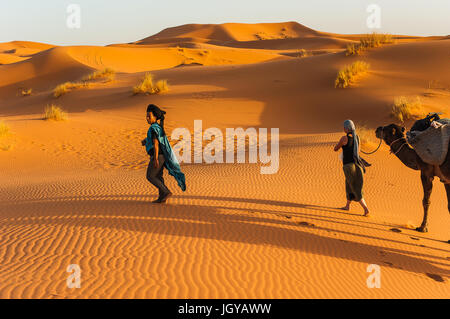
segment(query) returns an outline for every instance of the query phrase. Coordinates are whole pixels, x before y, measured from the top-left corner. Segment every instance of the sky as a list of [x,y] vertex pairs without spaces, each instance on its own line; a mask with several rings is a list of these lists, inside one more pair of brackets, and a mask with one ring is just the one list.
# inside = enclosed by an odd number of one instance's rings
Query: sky
[[[166,28],[191,23],[224,23],[228,22],[251,23],[296,21],[308,27],[321,31],[346,34],[375,32],[409,35],[450,35],[450,0],[308,0],[155,0],[0,0],[0,42],[19,40],[41,42],[59,45],[103,45],[136,41],[154,34]],[[370,4],[377,4],[380,8],[380,29],[369,29],[366,21],[370,14],[366,10]],[[72,12],[67,13],[68,5],[77,4],[80,9],[80,28],[69,28],[66,23]]]

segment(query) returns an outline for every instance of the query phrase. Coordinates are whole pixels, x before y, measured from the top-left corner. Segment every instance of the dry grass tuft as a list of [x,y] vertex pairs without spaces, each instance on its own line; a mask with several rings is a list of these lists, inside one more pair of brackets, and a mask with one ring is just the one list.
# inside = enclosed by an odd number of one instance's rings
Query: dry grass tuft
[[391,116],[396,120],[402,123],[408,120],[413,120],[418,119],[423,117],[428,113],[424,109],[420,99],[417,95],[414,99],[409,99],[403,96],[395,98],[394,103],[391,110]]
[[3,151],[8,151],[12,149],[12,145],[11,143],[7,143],[3,142],[0,141],[0,150]]
[[167,92],[169,91],[169,87],[167,81],[168,80],[160,80],[155,83],[157,84],[154,83],[152,74],[150,73],[146,73],[144,77],[140,83],[134,87],[133,88],[133,94],[158,94],[162,93]]
[[89,83],[87,82],[67,82],[62,84],[61,84],[56,87],[53,92],[53,96],[56,98],[58,98],[63,95],[69,92],[74,89],[82,88],[86,88],[89,87]]
[[350,44],[347,46],[346,53],[347,56],[352,55],[359,55],[364,51],[368,49],[373,48],[380,47],[381,45],[394,43],[394,40],[391,34],[384,34],[372,33],[367,35],[360,39],[360,43],[356,44]]
[[3,151],[7,151],[11,149],[12,148],[12,144],[9,138],[10,133],[10,129],[8,125],[2,121],[0,121],[0,150]]
[[21,95],[25,97],[28,96],[30,96],[32,93],[32,88],[28,88],[30,89],[22,89],[21,91]]
[[54,90],[53,91],[53,96],[56,98],[58,98],[63,95],[69,92],[70,82],[66,82],[66,83],[56,86]]
[[96,71],[89,75],[84,77],[84,78],[81,80],[86,82],[89,81],[93,81],[99,79],[105,79],[105,82],[109,82],[114,80],[115,79],[116,71],[111,68],[107,68],[109,67],[106,68],[102,70]]
[[357,61],[349,65],[345,66],[344,68],[339,71],[337,77],[335,81],[335,87],[338,88],[345,88],[349,86],[354,82],[357,77],[363,74],[368,72],[370,66],[368,63],[361,61]]
[[0,137],[2,137],[6,136],[10,133],[10,129],[8,125],[2,121],[0,121]]
[[63,121],[67,120],[68,116],[67,112],[63,111],[59,106],[53,104],[46,107],[44,113],[44,119],[47,120],[59,121]]
[[311,55],[309,52],[304,49],[300,49],[299,51],[298,49],[298,55],[296,55],[300,58],[302,58],[307,57]]
[[347,56],[352,55],[360,55],[362,51],[363,51],[361,46],[359,45],[361,44],[348,44],[346,50],[346,54]]
[[56,99],[60,97],[75,89],[86,88],[90,87],[90,82],[99,79],[105,79],[105,82],[109,82],[115,80],[116,71],[110,68],[106,68],[99,71],[94,72],[90,75],[86,76],[79,82],[66,82],[55,87],[53,91],[53,95]]
[[390,44],[394,42],[392,35],[388,34],[383,34],[373,33],[367,35],[361,39],[360,40],[360,44],[361,44],[363,48],[374,48],[379,47],[384,44]]

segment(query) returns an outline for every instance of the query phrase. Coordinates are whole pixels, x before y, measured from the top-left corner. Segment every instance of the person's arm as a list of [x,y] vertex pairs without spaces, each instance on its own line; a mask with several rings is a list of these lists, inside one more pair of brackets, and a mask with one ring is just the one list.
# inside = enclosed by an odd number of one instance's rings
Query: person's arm
[[335,153],[336,152],[338,151],[343,147],[341,146],[345,146],[348,142],[348,138],[347,136],[343,136],[340,140],[336,145],[334,148]]
[[155,168],[159,167],[159,162],[158,158],[159,154],[159,141],[155,138],[153,138],[154,152],[154,162]]

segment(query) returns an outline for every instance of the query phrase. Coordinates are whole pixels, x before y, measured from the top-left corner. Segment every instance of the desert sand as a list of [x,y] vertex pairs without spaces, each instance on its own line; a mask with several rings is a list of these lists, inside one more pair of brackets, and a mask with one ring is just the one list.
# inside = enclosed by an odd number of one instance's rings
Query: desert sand
[[[342,122],[349,118],[371,130],[393,122],[388,113],[396,96],[419,96],[428,111],[441,111],[449,118],[450,90],[449,58],[450,38],[396,36],[396,43],[368,50],[360,56],[346,56],[344,50],[348,43],[355,43],[362,35],[341,35],[316,31],[294,22],[274,24],[187,25],[168,29],[140,41],[103,47],[87,46],[64,47],[28,42],[0,43],[0,116],[12,131],[7,138],[10,148],[0,153],[0,298],[450,298],[450,219],[444,187],[436,178],[431,203],[428,234],[414,231],[422,219],[422,193],[419,172],[408,169],[383,146],[379,152],[365,158],[373,164],[365,176],[365,196],[371,210],[371,218],[362,217],[362,210],[356,203],[348,213],[337,209],[345,204],[344,179],[341,164],[333,147],[341,135]],[[150,204],[158,192],[144,179],[148,158],[140,143],[146,132],[145,110],[148,103],[157,104],[167,111],[166,132],[181,126],[193,130],[194,119],[202,119],[204,128],[257,127],[280,129],[280,169],[276,175],[260,175],[260,164],[181,164],[187,179],[187,192],[181,192],[172,178],[165,178],[174,195],[166,205]],[[118,71],[115,80],[72,91],[56,99],[51,94],[56,85],[81,78],[106,66]],[[370,62],[371,71],[349,89],[334,89],[334,82],[338,69],[357,60]],[[158,95],[133,95],[131,90],[148,70],[158,79],[168,79],[171,91]],[[54,103],[69,112],[69,120],[61,122],[44,121],[42,115],[45,106]],[[66,288],[67,268],[72,263],[81,267],[81,289]],[[381,289],[369,289],[366,284],[369,264],[381,265]],[[310,53],[308,57],[298,58],[298,50],[304,48]],[[24,97],[20,94],[22,88],[32,88],[32,95]],[[362,149],[371,150],[375,147],[367,143]]]

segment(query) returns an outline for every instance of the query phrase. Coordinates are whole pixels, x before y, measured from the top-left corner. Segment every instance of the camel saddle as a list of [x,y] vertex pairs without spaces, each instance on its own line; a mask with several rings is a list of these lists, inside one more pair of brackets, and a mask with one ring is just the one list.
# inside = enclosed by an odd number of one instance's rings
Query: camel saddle
[[443,164],[446,158],[448,152],[450,137],[450,119],[440,119],[431,123],[430,127],[423,131],[411,131],[407,133],[407,141],[414,149],[420,158],[426,163],[439,166]]

